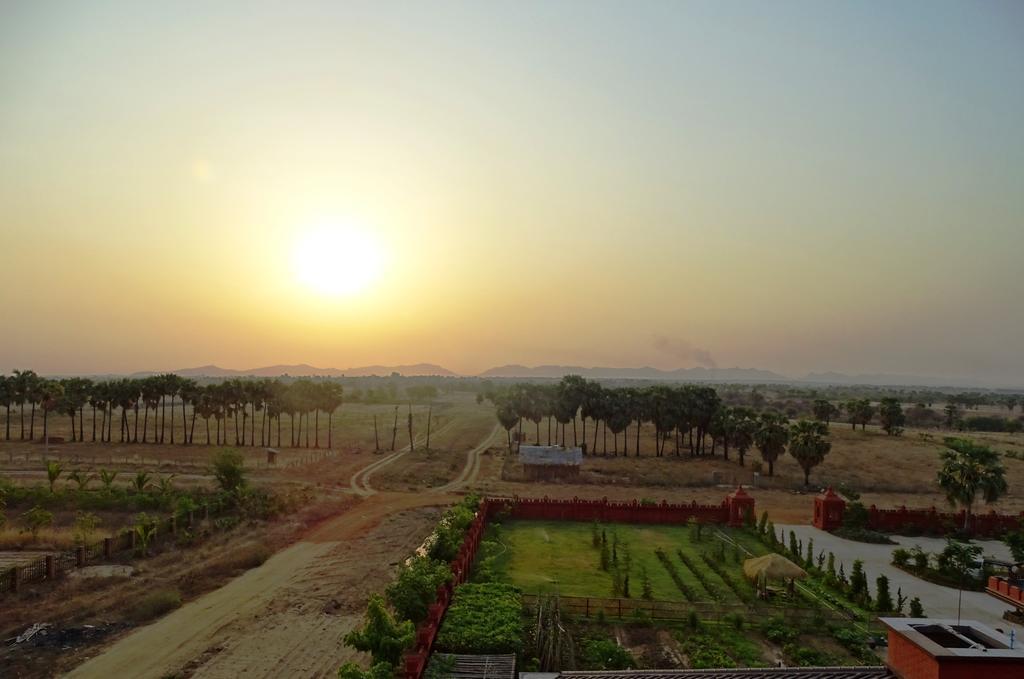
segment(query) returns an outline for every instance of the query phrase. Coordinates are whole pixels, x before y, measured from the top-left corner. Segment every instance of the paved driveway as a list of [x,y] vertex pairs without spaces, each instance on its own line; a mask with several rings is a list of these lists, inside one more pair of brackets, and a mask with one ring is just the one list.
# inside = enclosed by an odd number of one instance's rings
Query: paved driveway
[[[837,559],[836,569],[842,562],[848,575],[856,558],[862,560],[872,594],[875,593],[875,578],[883,574],[888,577],[893,600],[899,587],[908,598],[920,597],[926,616],[934,618],[957,618],[958,590],[924,581],[891,565],[891,552],[899,546],[909,549],[917,543],[928,552],[942,551],[946,540],[933,538],[892,536],[900,545],[883,545],[864,543],[847,540],[808,525],[777,525],[776,530],[783,530],[787,541],[791,529],[806,547],[808,539],[813,539],[815,553],[832,551]],[[985,624],[1008,632],[1010,628],[1015,628],[1019,636],[1024,629],[1003,619],[1002,614],[1009,607],[986,593],[963,591],[961,606],[961,618],[977,620]],[[974,541],[983,547],[985,554],[1008,560],[1010,554],[1003,543],[996,541]]]

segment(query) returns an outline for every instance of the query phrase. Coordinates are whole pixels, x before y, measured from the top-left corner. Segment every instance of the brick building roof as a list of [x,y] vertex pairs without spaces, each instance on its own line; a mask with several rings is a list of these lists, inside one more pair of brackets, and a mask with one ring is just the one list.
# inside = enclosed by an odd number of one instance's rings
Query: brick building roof
[[883,665],[869,667],[806,667],[772,668],[706,669],[696,670],[639,670],[617,671],[578,671],[562,672],[558,675],[559,679],[790,679],[896,679],[896,675]]

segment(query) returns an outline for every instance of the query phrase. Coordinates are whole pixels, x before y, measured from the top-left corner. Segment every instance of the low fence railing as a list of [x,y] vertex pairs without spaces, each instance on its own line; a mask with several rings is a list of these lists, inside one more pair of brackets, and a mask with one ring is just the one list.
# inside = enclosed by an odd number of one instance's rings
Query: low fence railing
[[[820,608],[761,605],[750,605],[742,603],[728,604],[713,602],[691,602],[664,600],[650,600],[639,598],[606,598],[557,595],[561,611],[577,616],[593,617],[603,613],[604,617],[624,619],[633,618],[643,615],[654,621],[686,621],[694,613],[700,620],[721,622],[738,614],[751,619],[766,619],[770,617],[779,616],[793,623],[824,622],[848,623],[849,619],[838,612]],[[534,594],[522,594],[523,607],[534,612],[539,601],[550,598],[554,595]]]
[[[132,529],[127,529],[97,542],[54,553],[45,554],[24,564],[19,564],[0,570],[0,594],[17,591],[26,584],[55,579],[68,572],[95,562],[109,561],[116,555],[137,548],[137,533]],[[200,509],[188,512],[177,512],[156,522],[156,530],[149,544],[155,546],[176,536],[180,528],[190,528],[196,523],[198,514],[207,519],[219,512],[205,504]]]

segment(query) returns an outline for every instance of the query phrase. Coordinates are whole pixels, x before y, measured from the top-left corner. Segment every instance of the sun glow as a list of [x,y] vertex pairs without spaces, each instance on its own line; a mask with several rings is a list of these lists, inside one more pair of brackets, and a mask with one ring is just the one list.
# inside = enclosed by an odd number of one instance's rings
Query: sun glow
[[378,244],[368,232],[347,225],[330,224],[319,226],[307,232],[297,241],[293,253],[293,269],[298,280],[315,292],[334,297],[349,296],[362,292],[379,277],[382,262],[381,251]]

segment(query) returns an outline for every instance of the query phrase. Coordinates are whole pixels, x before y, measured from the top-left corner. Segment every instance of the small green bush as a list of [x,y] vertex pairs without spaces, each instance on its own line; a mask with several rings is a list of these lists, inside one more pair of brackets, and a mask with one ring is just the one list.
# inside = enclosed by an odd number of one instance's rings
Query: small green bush
[[610,639],[593,639],[585,642],[582,647],[582,669],[589,670],[624,670],[635,666],[635,661],[628,651],[620,646],[614,641]]

